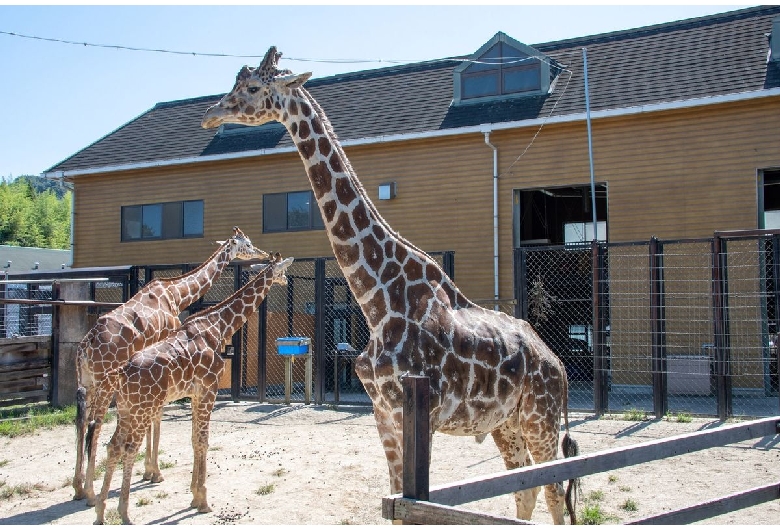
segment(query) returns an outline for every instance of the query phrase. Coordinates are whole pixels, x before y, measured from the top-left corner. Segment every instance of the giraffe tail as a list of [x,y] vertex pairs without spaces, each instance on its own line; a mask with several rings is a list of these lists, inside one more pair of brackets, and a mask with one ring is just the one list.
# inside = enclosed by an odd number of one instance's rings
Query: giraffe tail
[[[580,453],[578,444],[571,435],[569,428],[568,415],[568,381],[564,371],[564,387],[563,408],[565,432],[562,441],[562,451],[565,458],[578,456]],[[576,506],[578,493],[580,489],[580,478],[574,478],[569,480],[565,495],[565,503],[570,516],[570,523],[573,525],[577,524],[576,513]]]

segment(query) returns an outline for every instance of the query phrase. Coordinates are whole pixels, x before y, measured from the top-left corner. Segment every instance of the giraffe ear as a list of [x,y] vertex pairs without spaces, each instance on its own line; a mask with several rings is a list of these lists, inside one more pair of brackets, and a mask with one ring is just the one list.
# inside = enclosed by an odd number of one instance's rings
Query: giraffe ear
[[281,76],[277,77],[277,80],[287,87],[292,89],[300,87],[312,76],[312,72],[308,72],[301,74],[293,74]]

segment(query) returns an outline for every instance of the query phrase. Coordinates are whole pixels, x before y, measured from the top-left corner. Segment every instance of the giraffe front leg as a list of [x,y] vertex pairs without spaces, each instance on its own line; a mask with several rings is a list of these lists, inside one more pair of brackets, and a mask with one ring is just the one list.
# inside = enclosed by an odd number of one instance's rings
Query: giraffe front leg
[[200,404],[193,401],[192,439],[193,451],[193,468],[191,486],[191,491],[193,495],[193,499],[190,506],[197,509],[198,513],[206,513],[212,511],[207,500],[207,490],[205,486],[206,472],[206,463],[208,447],[210,414],[213,403]]
[[[507,471],[535,463],[526,446],[525,441],[518,427],[516,420],[509,420],[491,432],[494,441],[499,450]],[[536,487],[514,493],[516,505],[517,519],[531,520],[540,488]]]

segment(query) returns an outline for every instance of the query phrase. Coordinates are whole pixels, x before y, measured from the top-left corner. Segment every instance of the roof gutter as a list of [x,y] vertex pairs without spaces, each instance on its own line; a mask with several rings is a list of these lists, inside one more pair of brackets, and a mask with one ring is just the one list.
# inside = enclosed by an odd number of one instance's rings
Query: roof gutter
[[[587,120],[587,114],[581,113],[528,120],[488,124],[452,129],[380,136],[340,141],[343,147],[377,144],[473,134],[484,134],[487,130],[495,131],[561,123],[568,123]],[[204,163],[297,152],[294,146],[246,151],[233,153],[124,164],[73,170],[45,172],[41,176],[48,178],[67,178],[123,171],[166,167],[198,163]],[[591,119],[602,119],[674,110],[745,101],[780,96],[780,88],[691,99],[592,112]]]

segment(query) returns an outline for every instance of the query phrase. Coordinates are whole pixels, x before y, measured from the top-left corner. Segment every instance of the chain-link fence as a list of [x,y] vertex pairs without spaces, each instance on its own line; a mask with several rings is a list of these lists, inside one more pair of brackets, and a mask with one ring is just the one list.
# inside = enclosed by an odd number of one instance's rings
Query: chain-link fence
[[594,244],[589,247],[529,247],[516,250],[517,315],[530,321],[565,365],[570,381],[570,407],[599,412],[641,410],[659,416],[672,413],[730,416],[763,416],[776,414],[779,408],[777,343],[780,264],[780,236],[774,231],[719,233],[712,239],[614,244]]

